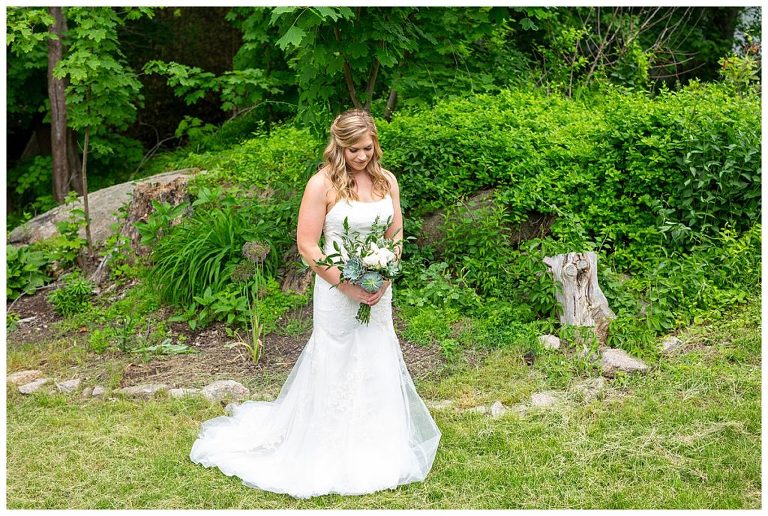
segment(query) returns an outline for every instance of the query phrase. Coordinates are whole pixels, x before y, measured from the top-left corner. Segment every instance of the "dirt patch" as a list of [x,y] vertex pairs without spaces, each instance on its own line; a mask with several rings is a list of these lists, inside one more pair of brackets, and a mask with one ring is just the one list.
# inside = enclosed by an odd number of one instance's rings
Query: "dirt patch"
[[[264,353],[257,365],[248,355],[248,350],[242,346],[226,347],[236,339],[228,336],[223,323],[216,323],[205,329],[192,332],[186,324],[171,324],[171,330],[185,333],[188,338],[186,343],[198,353],[170,356],[155,356],[148,361],[134,360],[125,367],[121,387],[146,383],[166,383],[174,387],[201,387],[218,379],[233,379],[241,382],[257,392],[262,392],[266,395],[276,394],[293,367],[311,335],[312,305],[308,304],[283,316],[284,321],[304,321],[304,330],[294,334],[287,335],[278,331],[266,336],[264,340]],[[439,374],[445,362],[439,348],[419,346],[401,339],[400,344],[408,370],[414,379],[422,380]],[[402,321],[395,317],[396,326],[402,329]]]
[[63,319],[55,313],[52,306],[48,303],[47,298],[51,291],[49,288],[37,292],[33,295],[24,295],[13,302],[7,303],[7,314],[14,313],[18,315],[21,320],[11,332],[7,333],[8,339],[19,344],[31,343],[45,340],[57,333],[54,324]]
[[[226,346],[237,339],[229,336],[223,323],[216,323],[206,328],[192,330],[186,322],[167,322],[169,335],[174,342],[183,342],[192,348],[196,353],[167,356],[124,353],[111,349],[101,354],[86,352],[86,360],[67,373],[81,376],[85,385],[119,380],[120,387],[149,383],[165,383],[172,387],[201,387],[218,379],[234,379],[249,387],[255,394],[270,398],[276,396],[312,334],[312,302],[282,316],[278,330],[264,337],[264,353],[258,364],[254,363],[244,346]],[[54,338],[66,337],[71,345],[86,346],[89,328],[82,328],[66,334],[57,323],[62,321],[47,300],[48,291],[44,290],[30,296],[24,296],[8,307],[22,319],[29,318],[8,334],[9,346],[46,342]],[[438,346],[424,347],[409,342],[401,338],[400,343],[405,361],[412,378],[421,380],[440,375],[445,365],[445,360]],[[93,303],[111,303],[123,297],[132,284],[116,288],[105,288]],[[402,335],[405,325],[394,308],[394,321],[397,335]],[[169,307],[163,307],[153,317],[167,320],[175,311]],[[46,363],[41,362],[35,366],[45,369]]]

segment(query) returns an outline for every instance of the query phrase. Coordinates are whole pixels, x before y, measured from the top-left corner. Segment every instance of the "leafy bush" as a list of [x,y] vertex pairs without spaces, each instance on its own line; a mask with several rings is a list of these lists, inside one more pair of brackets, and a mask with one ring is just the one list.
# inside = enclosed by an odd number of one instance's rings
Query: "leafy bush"
[[[487,232],[494,223],[522,223],[532,211],[559,216],[552,230],[554,238],[571,237],[562,233],[565,215],[577,218],[585,239],[608,252],[618,268],[640,271],[647,251],[671,246],[683,251],[690,250],[701,234],[712,236],[729,221],[741,232],[760,219],[759,156],[760,142],[759,97],[732,95],[727,88],[716,84],[703,86],[695,82],[679,92],[662,91],[656,98],[606,85],[594,96],[571,101],[536,91],[505,91],[495,96],[484,95],[441,102],[427,112],[396,114],[391,122],[378,122],[386,165],[399,175],[404,207],[411,217],[455,205],[460,198],[487,187],[496,187],[496,199],[505,209],[505,216],[497,215],[479,232]],[[459,255],[447,255],[443,258],[450,263]]]
[[167,234],[155,244],[151,255],[152,267],[149,276],[152,283],[158,286],[161,299],[174,304],[187,305],[210,288],[212,295],[225,290],[227,284],[231,282],[231,273],[243,259],[241,253],[243,244],[250,240],[258,240],[270,243],[271,250],[264,265],[266,274],[274,276],[280,263],[281,257],[293,241],[292,235],[285,232],[284,225],[291,225],[297,214],[292,203],[280,202],[269,204],[254,198],[239,196],[235,190],[221,197],[204,197],[203,202],[191,204],[194,210],[190,218],[169,229]]
[[439,308],[445,306],[457,307],[470,312],[479,307],[483,302],[474,290],[465,286],[455,284],[450,274],[447,270],[448,264],[444,262],[432,263],[428,268],[419,270],[413,284],[418,286],[398,290],[398,300],[408,305],[419,307],[430,306]]
[[[250,323],[251,314],[248,306],[247,291],[251,286],[249,282],[242,284],[231,282],[222,290],[216,293],[207,287],[203,294],[194,298],[183,310],[169,319],[170,321],[187,322],[192,330],[200,327],[204,327],[216,321],[224,321],[230,327],[239,326],[244,327]],[[265,336],[277,329],[278,321],[287,311],[305,305],[307,301],[307,295],[302,295],[283,292],[278,282],[273,278],[267,278],[256,311]]]
[[68,276],[63,287],[58,288],[48,296],[48,300],[58,314],[67,317],[82,311],[89,305],[94,286],[91,282],[83,278],[77,273],[73,273]]
[[[72,209],[69,219],[56,223],[60,234],[27,246],[18,247],[10,245],[6,246],[6,294],[9,299],[16,299],[23,293],[32,294],[40,287],[51,281],[51,270],[54,266],[59,271],[66,271],[73,266],[79,253],[87,242],[79,236],[79,229],[84,226],[84,212],[80,209]],[[68,200],[72,199],[75,195],[69,195]]]
[[46,269],[49,261],[42,251],[34,250],[28,246],[24,247],[16,247],[12,245],[6,245],[6,295],[9,300],[17,299],[21,293],[33,294],[37,288],[44,285],[49,279]]

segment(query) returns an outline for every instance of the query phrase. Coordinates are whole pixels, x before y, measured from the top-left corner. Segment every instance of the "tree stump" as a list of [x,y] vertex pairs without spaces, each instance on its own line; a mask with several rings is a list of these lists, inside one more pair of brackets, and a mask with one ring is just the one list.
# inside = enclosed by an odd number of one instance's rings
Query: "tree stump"
[[[144,222],[154,210],[151,201],[168,202],[174,207],[189,199],[187,184],[192,175],[179,175],[168,181],[148,181],[137,184],[133,191],[132,197],[127,209],[127,216],[123,225],[120,229],[123,235],[129,238],[132,247],[138,256],[147,256],[151,250],[141,244],[141,236],[136,226],[136,222]],[[182,216],[172,222],[172,226],[182,221]]]
[[607,301],[598,284],[597,273],[597,256],[593,251],[584,253],[569,253],[544,258],[544,262],[552,273],[555,281],[562,285],[562,290],[556,293],[556,297],[561,309],[560,320],[562,324],[592,327],[601,345],[605,343],[607,337],[609,321],[616,317],[609,307]]

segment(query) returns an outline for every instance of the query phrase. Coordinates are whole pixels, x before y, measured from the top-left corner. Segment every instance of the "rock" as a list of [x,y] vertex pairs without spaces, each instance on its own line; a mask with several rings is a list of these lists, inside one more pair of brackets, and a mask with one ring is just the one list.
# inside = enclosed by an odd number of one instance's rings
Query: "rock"
[[666,355],[672,354],[678,351],[682,348],[683,344],[682,340],[675,336],[669,336],[663,340],[662,345],[662,353]]
[[250,391],[240,383],[233,380],[219,380],[205,386],[202,390],[203,396],[210,401],[218,401],[224,399],[228,399],[241,400],[246,399],[250,396]]
[[524,403],[519,403],[506,408],[509,413],[517,414],[516,415],[520,416],[524,415],[524,413],[530,408]]
[[550,334],[546,334],[539,337],[538,339],[545,349],[552,349],[556,350],[560,348],[561,343],[560,339],[556,336]]
[[94,397],[98,397],[102,396],[106,393],[106,389],[102,386],[94,386],[91,395]]
[[85,387],[81,393],[81,397],[86,398],[90,398],[92,395],[93,388],[91,387]]
[[116,390],[115,392],[121,394],[131,397],[144,398],[152,398],[156,393],[168,390],[168,385],[164,384],[141,384],[143,385],[131,386]]
[[[493,189],[485,189],[476,192],[464,200],[457,200],[455,204],[448,209],[440,209],[424,217],[421,228],[417,235],[416,244],[421,247],[432,246],[438,256],[443,256],[446,229],[446,225],[454,224],[462,220],[476,220],[485,218],[491,210],[496,209],[495,197],[497,192]],[[499,231],[505,235],[510,244],[516,247],[522,242],[537,237],[542,238],[549,234],[550,230],[556,219],[554,215],[543,214],[533,211],[528,213],[528,219],[520,224],[515,224],[508,227],[500,227]]]
[[[104,242],[112,233],[111,226],[117,221],[113,215],[125,204],[131,201],[133,193],[137,186],[149,182],[167,183],[180,178],[188,179],[198,169],[187,169],[183,170],[167,172],[153,176],[112,186],[88,193],[91,222],[91,235],[95,246]],[[73,208],[82,208],[83,202],[81,195],[76,202],[65,205],[61,205],[33,218],[10,232],[7,242],[11,244],[20,245],[29,244],[55,236],[59,234],[56,223],[68,219]],[[85,237],[84,231],[81,227],[81,238]]]
[[507,412],[507,408],[498,400],[491,405],[490,410],[491,415],[494,419],[503,415]]
[[547,407],[555,405],[560,403],[564,401],[564,397],[563,393],[558,392],[554,391],[544,391],[532,394],[531,398],[531,402],[532,406],[537,407]]
[[24,370],[15,372],[7,376],[7,382],[16,385],[22,385],[27,384],[39,378],[43,375],[42,371],[38,370]]
[[488,407],[481,405],[482,406],[477,406],[467,409],[467,411],[476,413],[481,414],[486,414],[488,411]]
[[604,376],[613,377],[616,373],[620,371],[628,373],[641,372],[645,372],[650,369],[644,362],[627,354],[624,350],[612,348],[606,348],[602,354],[602,373]]
[[426,402],[427,407],[431,409],[438,410],[447,409],[453,406],[454,401],[449,399],[447,400],[430,400]]
[[233,416],[240,404],[232,402],[233,403],[228,403],[224,408],[224,413],[228,416]]
[[606,380],[602,377],[595,378],[589,378],[574,385],[571,390],[579,394],[584,401],[587,402],[594,400],[600,396],[606,388]]
[[23,394],[30,394],[37,391],[44,385],[48,383],[52,379],[48,378],[40,378],[29,383],[19,386],[18,390]]
[[79,379],[72,379],[66,381],[60,382],[56,382],[56,386],[59,392],[63,392],[68,393],[73,391],[79,387],[81,380]]
[[201,392],[201,389],[195,388],[175,388],[169,390],[168,393],[171,397],[176,398],[181,398],[186,396],[190,396],[197,395]]

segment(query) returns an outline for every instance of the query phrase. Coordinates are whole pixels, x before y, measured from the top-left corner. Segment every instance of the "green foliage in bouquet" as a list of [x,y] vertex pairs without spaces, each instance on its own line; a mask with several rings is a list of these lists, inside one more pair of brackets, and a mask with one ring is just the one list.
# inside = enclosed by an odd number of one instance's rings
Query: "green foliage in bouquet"
[[[373,293],[379,290],[386,279],[391,280],[400,275],[400,269],[397,260],[397,251],[401,244],[386,238],[385,234],[392,222],[391,215],[382,223],[378,215],[374,221],[369,232],[364,236],[358,232],[350,230],[348,216],[344,220],[340,246],[338,241],[334,240],[332,244],[334,252],[317,261],[316,264],[328,268],[336,266],[341,270],[340,281],[331,287],[337,287],[345,281],[362,287],[366,292]],[[365,303],[361,303],[356,318],[360,323],[369,324],[371,307]]]

